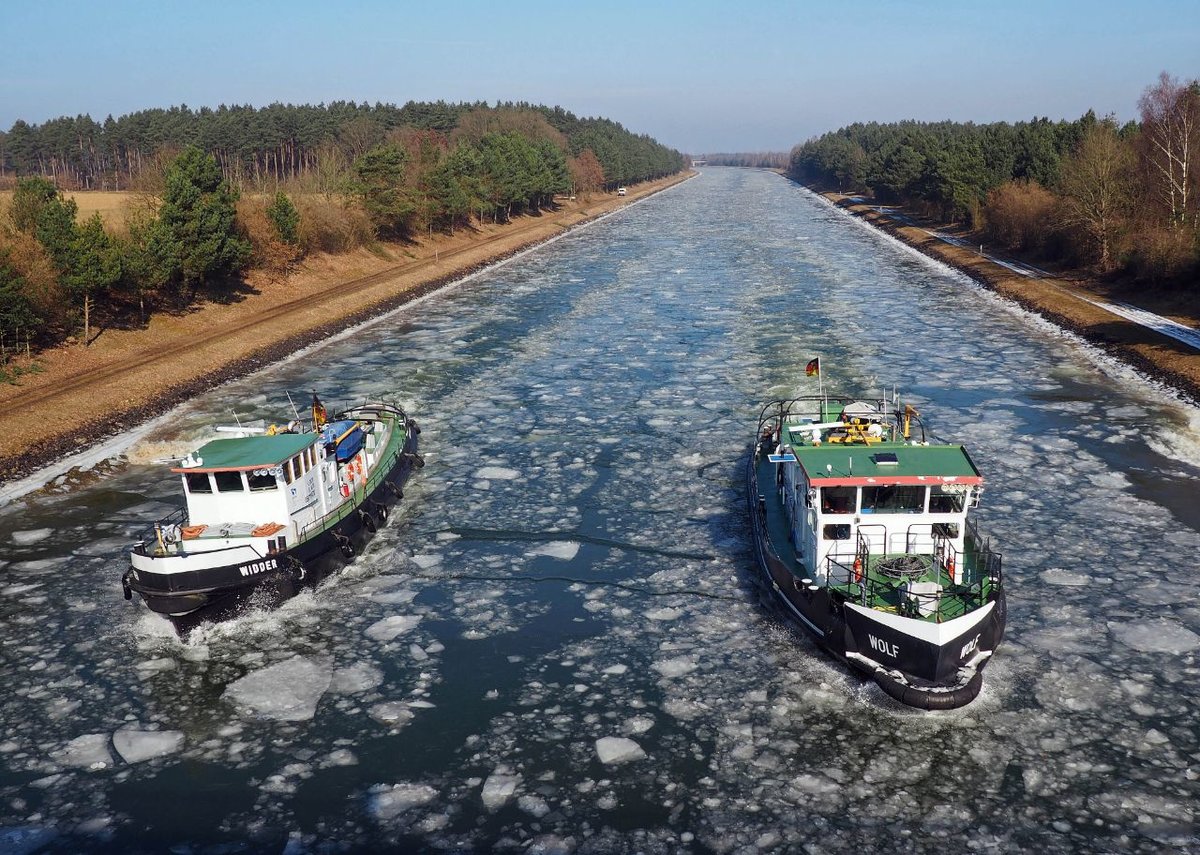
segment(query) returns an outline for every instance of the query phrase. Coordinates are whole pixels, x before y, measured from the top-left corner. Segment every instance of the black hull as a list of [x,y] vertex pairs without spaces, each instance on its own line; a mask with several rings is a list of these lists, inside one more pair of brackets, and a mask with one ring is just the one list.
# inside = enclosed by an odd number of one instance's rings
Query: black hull
[[149,609],[166,617],[182,635],[200,624],[228,619],[252,608],[274,608],[308,588],[314,587],[352,561],[387,518],[403,496],[403,488],[414,469],[424,464],[417,452],[418,430],[414,422],[403,450],[377,487],[347,513],[337,524],[302,543],[255,561],[175,574],[155,574],[143,572],[135,580],[131,569],[122,579],[126,600],[138,593]]
[[972,702],[982,689],[982,670],[1003,638],[1006,622],[1006,599],[1001,589],[981,620],[967,627],[960,635],[937,644],[925,642],[878,619],[865,609],[858,609],[827,587],[804,585],[775,551],[769,534],[759,493],[755,454],[751,453],[747,469],[747,494],[757,564],[786,612],[831,656],[875,681],[887,695],[906,705],[928,710],[954,709]]

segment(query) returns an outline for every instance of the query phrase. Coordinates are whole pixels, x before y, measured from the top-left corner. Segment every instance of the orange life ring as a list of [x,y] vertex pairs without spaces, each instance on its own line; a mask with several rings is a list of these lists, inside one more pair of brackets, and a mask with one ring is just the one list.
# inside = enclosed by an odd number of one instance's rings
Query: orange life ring
[[860,557],[856,557],[853,563],[854,582],[861,582],[863,578],[863,565]]
[[185,526],[181,528],[181,535],[183,539],[196,539],[207,527],[207,525],[203,525]]

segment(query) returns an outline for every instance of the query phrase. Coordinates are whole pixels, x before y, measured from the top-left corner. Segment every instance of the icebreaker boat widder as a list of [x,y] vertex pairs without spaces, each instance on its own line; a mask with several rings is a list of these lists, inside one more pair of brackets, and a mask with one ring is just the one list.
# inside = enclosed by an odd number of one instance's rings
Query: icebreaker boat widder
[[182,632],[204,620],[228,617],[249,603],[273,606],[319,581],[354,556],[403,495],[403,486],[412,471],[425,463],[417,451],[418,426],[399,405],[376,400],[340,411],[330,419],[314,394],[311,421],[293,420],[281,428],[217,428],[224,432],[174,464],[170,470],[179,476],[186,504],[179,511],[155,523],[130,551],[130,566],[121,580],[127,600],[137,593],[151,610],[163,614]]

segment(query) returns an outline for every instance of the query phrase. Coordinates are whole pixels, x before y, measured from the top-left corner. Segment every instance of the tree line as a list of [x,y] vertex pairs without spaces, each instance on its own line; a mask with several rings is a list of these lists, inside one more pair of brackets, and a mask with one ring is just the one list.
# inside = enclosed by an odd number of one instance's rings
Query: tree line
[[590,150],[604,171],[606,185],[628,184],[679,171],[682,156],[647,136],[634,134],[616,122],[602,118],[579,118],[567,110],[522,102],[486,103],[409,102],[402,106],[340,101],[321,105],[272,104],[261,108],[239,105],[192,109],[185,105],[139,111],[98,122],[89,115],[57,118],[38,125],[17,120],[7,132],[0,132],[0,178],[42,174],[66,190],[90,189],[109,190],[139,189],[139,178],[154,165],[163,150],[176,152],[191,144],[213,155],[225,179],[240,190],[263,191],[291,181],[319,182],[323,173],[338,172],[399,129],[430,131],[455,142],[464,126],[477,128],[498,113],[533,113],[561,135],[565,155],[575,158]]
[[[408,105],[403,108],[286,108],[277,115],[350,116],[330,138],[311,137],[297,147],[268,145],[237,121],[230,124],[230,138],[206,137],[206,147],[189,142],[180,128],[205,126],[203,116],[232,115],[235,111],[146,110],[127,130],[152,113],[165,123],[136,143],[67,146],[13,146],[10,131],[4,155],[14,172],[12,199],[0,219],[0,362],[11,377],[10,356],[77,337],[89,343],[96,325],[139,325],[157,308],[177,309],[234,281],[253,264],[282,270],[310,251],[340,252],[381,239],[405,240],[434,230],[446,232],[545,208],[559,195],[591,192],[669,175],[683,168],[683,155],[606,119],[578,119],[564,109],[517,105]],[[140,187],[122,227],[108,230],[98,214],[79,223],[77,203],[63,194],[63,185],[116,186],[118,173],[125,186]],[[275,115],[273,108],[242,113],[243,118]],[[48,124],[60,129],[73,119]]]
[[904,205],[928,216],[970,225],[987,239],[1046,260],[1090,267],[1102,274],[1119,274],[1158,284],[1194,284],[1200,269],[1200,81],[1180,82],[1164,72],[1139,98],[1139,120],[1121,124],[1111,115],[1100,120],[1091,110],[1075,122],[1041,118],[1015,123],[904,122],[855,124],[807,141],[791,150],[788,172],[803,183],[873,196],[879,202]]

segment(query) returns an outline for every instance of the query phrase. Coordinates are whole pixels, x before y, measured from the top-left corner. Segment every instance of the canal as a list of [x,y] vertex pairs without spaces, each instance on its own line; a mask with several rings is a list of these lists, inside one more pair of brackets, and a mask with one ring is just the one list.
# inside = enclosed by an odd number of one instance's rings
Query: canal
[[[694,179],[346,335],[189,402],[115,455],[0,509],[0,852],[335,852],[348,851],[676,852],[1185,850],[1200,847],[1200,608],[1195,557],[1200,549],[1200,415],[1128,369],[862,225],[772,172],[712,168]],[[823,655],[778,613],[756,578],[741,476],[761,401],[817,390],[804,365],[819,355],[827,389],[883,396],[896,387],[940,436],[965,444],[987,480],[979,521],[1004,556],[1010,626],[976,703],[935,715],[903,708]],[[385,529],[344,573],[278,609],[200,628],[184,639],[120,590],[129,542],[179,499],[162,459],[191,450],[215,423],[284,418],[315,389],[330,406],[392,395],[420,421],[426,461]]]

